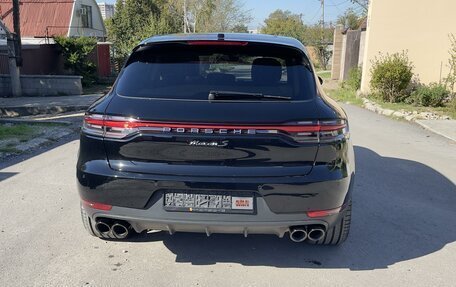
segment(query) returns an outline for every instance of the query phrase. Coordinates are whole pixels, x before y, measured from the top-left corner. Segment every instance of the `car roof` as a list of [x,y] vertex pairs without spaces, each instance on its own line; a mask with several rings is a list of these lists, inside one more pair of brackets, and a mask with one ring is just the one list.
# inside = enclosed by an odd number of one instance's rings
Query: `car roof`
[[149,44],[166,42],[187,41],[205,41],[218,40],[222,39],[228,41],[243,41],[275,44],[288,46],[296,48],[301,50],[306,53],[306,50],[303,44],[295,38],[262,34],[236,33],[207,33],[203,34],[195,33],[190,34],[174,34],[158,36],[154,36],[144,40],[139,45],[145,45]]

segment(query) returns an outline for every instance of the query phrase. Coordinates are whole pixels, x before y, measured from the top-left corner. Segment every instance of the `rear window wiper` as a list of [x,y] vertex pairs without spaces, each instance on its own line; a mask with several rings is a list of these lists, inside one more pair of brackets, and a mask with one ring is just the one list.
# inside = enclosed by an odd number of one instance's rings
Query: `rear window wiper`
[[208,98],[209,101],[226,100],[276,100],[289,101],[293,98],[284,96],[267,95],[260,93],[234,92],[236,91],[210,91]]

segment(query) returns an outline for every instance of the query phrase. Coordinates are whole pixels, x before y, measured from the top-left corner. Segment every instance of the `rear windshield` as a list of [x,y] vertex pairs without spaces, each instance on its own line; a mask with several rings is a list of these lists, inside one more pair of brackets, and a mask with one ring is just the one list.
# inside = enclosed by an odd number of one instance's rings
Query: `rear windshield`
[[198,45],[182,44],[165,44],[142,47],[132,54],[121,74],[115,91],[120,95],[130,97],[141,97],[167,99],[208,100],[209,93],[215,91],[239,93],[251,93],[292,98],[292,100],[306,100],[314,97],[316,87],[310,64],[303,53],[295,49],[276,45],[254,44],[250,43],[242,46]]

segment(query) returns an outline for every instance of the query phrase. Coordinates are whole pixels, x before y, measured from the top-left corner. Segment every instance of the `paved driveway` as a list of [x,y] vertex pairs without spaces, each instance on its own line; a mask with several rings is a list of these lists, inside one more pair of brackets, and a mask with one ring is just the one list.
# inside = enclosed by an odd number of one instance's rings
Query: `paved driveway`
[[271,236],[252,236],[246,239],[239,235],[214,235],[208,238],[201,234],[178,234],[170,236],[162,232],[140,236],[128,242],[107,242],[87,235],[80,221],[78,197],[75,187],[75,166],[78,143],[73,141],[23,162],[0,170],[0,286],[411,286],[455,286],[456,278],[456,145],[409,123],[395,121],[353,106],[347,106],[357,157],[357,174],[352,231],[346,244],[338,248],[301,245]]

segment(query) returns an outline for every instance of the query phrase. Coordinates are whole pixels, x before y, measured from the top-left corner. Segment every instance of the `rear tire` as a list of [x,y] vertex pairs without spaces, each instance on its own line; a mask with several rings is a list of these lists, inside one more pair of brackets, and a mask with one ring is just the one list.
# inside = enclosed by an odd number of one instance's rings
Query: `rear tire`
[[327,231],[325,236],[321,240],[317,241],[307,241],[311,244],[322,245],[331,245],[336,246],[342,244],[347,238],[349,234],[351,222],[352,203],[350,202],[343,212],[345,213],[334,226]]
[[81,212],[81,216],[83,224],[88,233],[93,236],[96,237],[103,239],[116,239],[112,234],[111,232],[105,233],[101,233],[96,230],[95,225],[94,225],[92,220],[87,214],[83,207],[81,206],[80,208]]

